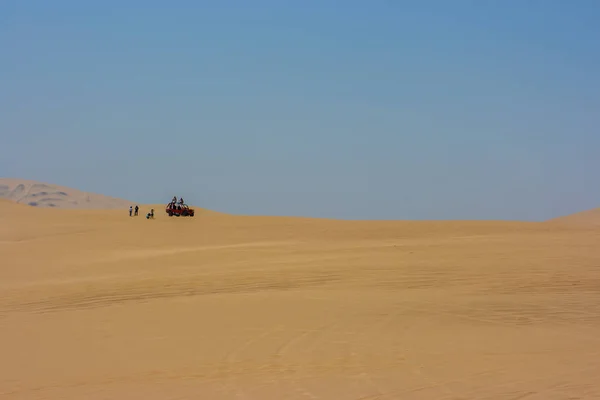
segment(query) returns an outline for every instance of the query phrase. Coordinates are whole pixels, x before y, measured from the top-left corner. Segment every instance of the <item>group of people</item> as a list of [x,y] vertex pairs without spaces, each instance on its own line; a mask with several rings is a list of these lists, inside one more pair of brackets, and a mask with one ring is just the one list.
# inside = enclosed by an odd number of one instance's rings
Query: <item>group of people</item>
[[183,198],[181,197],[178,202],[176,196],[174,196],[171,201],[168,205],[168,208],[173,209],[181,209],[181,206],[183,206],[184,202]]
[[[175,195],[172,200],[168,205],[168,208],[173,209],[177,209],[181,210],[182,206],[184,205],[184,201],[182,197],[177,202],[177,198]],[[135,204],[135,207],[131,206],[129,208],[129,213],[130,217],[133,216],[138,216],[139,212],[139,206]],[[154,209],[151,209],[146,215],[146,219],[154,219]]]
[[130,205],[129,212],[130,217],[131,217],[133,213],[134,216],[138,216],[139,210],[139,206],[137,205],[136,204],[135,209],[131,206]]
[[184,201],[182,197],[181,196],[178,203],[177,200],[177,196],[174,196],[172,199],[171,204],[176,204],[183,205],[184,203]]
[[[139,212],[139,206],[137,205],[135,205],[135,209],[133,206],[130,206],[129,211],[130,218],[132,216],[138,216]],[[154,217],[154,209],[151,209],[146,215],[146,219],[153,219]]]

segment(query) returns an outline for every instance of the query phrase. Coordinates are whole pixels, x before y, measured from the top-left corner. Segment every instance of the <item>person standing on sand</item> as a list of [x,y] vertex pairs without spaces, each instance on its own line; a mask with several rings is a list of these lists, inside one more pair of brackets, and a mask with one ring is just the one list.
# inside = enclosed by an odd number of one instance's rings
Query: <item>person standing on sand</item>
[[132,212],[133,210],[132,206],[130,206],[129,211],[129,216],[131,217],[132,216]]
[[135,207],[135,211],[134,215],[137,216],[138,216],[139,208],[139,207],[137,204]]

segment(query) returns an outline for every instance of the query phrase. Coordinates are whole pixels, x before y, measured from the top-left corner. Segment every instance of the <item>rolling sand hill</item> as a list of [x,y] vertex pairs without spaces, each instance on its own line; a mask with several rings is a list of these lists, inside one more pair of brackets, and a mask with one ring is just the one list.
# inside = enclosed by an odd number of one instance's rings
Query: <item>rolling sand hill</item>
[[597,209],[588,210],[569,215],[556,218],[550,220],[549,222],[566,226],[573,226],[586,227],[584,226],[593,227],[600,227],[600,208],[595,208]]
[[127,208],[133,203],[127,200],[119,199],[93,193],[89,193],[62,186],[29,180],[6,178],[0,178],[0,197],[18,202],[18,203],[41,207],[45,207],[91,209],[104,209]]
[[382,399],[600,399],[600,230],[547,223],[469,222],[338,221],[294,218],[232,216],[199,209],[195,218],[168,218],[157,204],[155,220],[128,216],[125,210],[68,210],[30,207],[5,201],[0,209],[0,398],[5,399]]

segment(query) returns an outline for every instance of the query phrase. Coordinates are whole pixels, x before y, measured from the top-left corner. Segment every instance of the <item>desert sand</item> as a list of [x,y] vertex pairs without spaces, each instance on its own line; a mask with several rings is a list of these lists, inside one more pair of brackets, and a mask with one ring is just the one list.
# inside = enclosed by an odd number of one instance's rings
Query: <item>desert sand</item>
[[[516,399],[537,400],[600,398],[600,228],[580,218],[574,223],[567,218],[541,223],[486,221],[343,221],[303,218],[234,216],[197,208],[195,218],[167,217],[161,204],[142,206],[140,217],[129,217],[127,207],[118,210],[39,208],[0,200],[0,399],[363,399]],[[152,206],[156,211],[155,221],[143,217]]]

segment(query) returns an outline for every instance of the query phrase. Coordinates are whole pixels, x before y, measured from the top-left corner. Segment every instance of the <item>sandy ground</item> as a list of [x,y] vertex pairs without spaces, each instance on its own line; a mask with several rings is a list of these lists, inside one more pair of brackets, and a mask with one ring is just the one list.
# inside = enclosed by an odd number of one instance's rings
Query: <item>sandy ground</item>
[[3,201],[0,210],[0,399],[476,399],[539,400],[600,398],[600,229],[592,226],[549,223],[487,222],[356,222],[291,218],[231,216],[200,210],[195,218],[168,218],[158,205],[156,219],[130,218],[125,210],[66,210],[28,207]]

